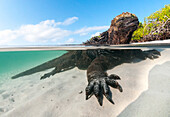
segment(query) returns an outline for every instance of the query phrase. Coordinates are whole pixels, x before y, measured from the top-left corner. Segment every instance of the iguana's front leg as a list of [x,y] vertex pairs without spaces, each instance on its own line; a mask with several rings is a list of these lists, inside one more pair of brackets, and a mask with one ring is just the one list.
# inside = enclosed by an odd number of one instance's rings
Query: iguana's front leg
[[119,76],[118,76],[114,74],[113,74],[109,76],[107,74],[105,71],[104,65],[102,64],[105,64],[104,60],[102,60],[106,58],[104,57],[97,57],[97,58],[93,60],[93,61],[90,65],[87,70],[87,74],[88,84],[86,88],[86,100],[88,99],[94,94],[98,100],[99,103],[102,107],[103,101],[103,94],[113,105],[114,103],[112,99],[112,94],[109,87],[110,86],[117,89],[121,92],[124,90],[122,88],[117,81],[114,80],[120,80]]

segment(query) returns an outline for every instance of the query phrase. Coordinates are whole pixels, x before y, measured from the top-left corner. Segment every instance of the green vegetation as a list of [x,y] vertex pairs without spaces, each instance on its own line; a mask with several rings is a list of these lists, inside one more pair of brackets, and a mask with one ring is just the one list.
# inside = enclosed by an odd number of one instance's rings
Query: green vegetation
[[150,16],[146,17],[143,24],[140,22],[137,30],[135,31],[134,32],[132,36],[132,40],[140,40],[144,36],[152,33],[153,34],[160,34],[159,31],[157,31],[159,27],[163,26],[163,25],[167,20],[168,22],[168,18],[170,18],[170,4],[166,5],[165,6],[165,7],[156,12],[151,14]]
[[98,35],[100,36],[95,36],[89,39],[91,40],[95,38],[100,38],[102,36]]
[[99,35],[100,36],[95,36],[98,38],[102,37]]

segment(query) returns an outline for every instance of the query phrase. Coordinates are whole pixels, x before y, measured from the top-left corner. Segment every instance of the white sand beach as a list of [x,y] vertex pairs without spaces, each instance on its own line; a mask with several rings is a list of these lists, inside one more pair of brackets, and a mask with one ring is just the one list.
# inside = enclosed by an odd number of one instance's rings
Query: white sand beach
[[170,89],[169,81],[170,83],[170,73],[169,75],[170,67],[170,58],[170,50],[162,50],[160,58],[153,60],[148,59],[146,60],[134,63],[125,63],[116,67],[113,69],[108,71],[108,75],[113,73],[118,75],[122,78],[119,82],[123,88],[123,92],[121,94],[117,89],[112,89],[113,100],[115,103],[114,105],[109,102],[104,98],[103,102],[103,106],[99,106],[97,100],[94,96],[88,100],[85,100],[85,88],[87,84],[86,74],[86,70],[80,70],[76,68],[65,72],[59,73],[49,78],[44,80],[40,80],[41,76],[51,70],[46,71],[33,74],[34,75],[26,76],[17,79],[9,80],[3,84],[0,89],[0,116],[5,117],[114,117],[118,116],[123,117],[166,117],[170,116],[170,94],[167,89]]

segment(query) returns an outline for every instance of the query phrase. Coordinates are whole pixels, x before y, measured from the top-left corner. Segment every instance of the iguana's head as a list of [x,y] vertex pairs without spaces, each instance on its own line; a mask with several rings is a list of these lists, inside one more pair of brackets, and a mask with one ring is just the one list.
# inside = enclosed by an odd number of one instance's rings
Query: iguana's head
[[133,14],[128,12],[124,13],[123,11],[123,13],[117,16],[112,20],[110,28],[111,27],[115,28],[114,29],[114,31],[118,31],[128,29],[132,30],[136,30],[139,23],[138,19],[135,14]]
[[126,44],[130,43],[133,32],[136,30],[139,24],[139,23],[138,19],[136,15],[128,12],[124,13],[123,11],[123,13],[115,17],[111,22],[110,28],[106,31],[102,33],[101,33],[99,37],[91,38],[93,39],[84,43],[84,44],[89,45],[106,44]]
[[138,19],[136,15],[128,12],[124,13],[123,11],[123,13],[115,17],[111,22],[110,28],[108,29],[109,37],[112,42],[110,43],[115,44],[126,44],[130,42],[131,38],[131,37],[133,33],[137,28],[139,24],[139,23]]

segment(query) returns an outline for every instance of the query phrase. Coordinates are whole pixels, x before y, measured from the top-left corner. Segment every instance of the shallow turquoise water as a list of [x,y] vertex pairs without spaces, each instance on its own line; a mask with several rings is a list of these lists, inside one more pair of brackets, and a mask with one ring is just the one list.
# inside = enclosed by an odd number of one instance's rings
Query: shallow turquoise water
[[58,57],[62,55],[68,51],[55,51],[51,50],[49,51],[22,51],[6,52],[0,52],[0,79],[1,81],[10,77],[14,74],[31,68],[41,64],[50,60]]
[[[71,114],[75,110],[79,112],[84,112],[84,107],[93,107],[86,111],[91,111],[91,110],[95,113],[96,111],[101,109],[97,103],[96,99],[90,102],[85,100],[85,89],[88,83],[87,78],[87,71],[83,71],[88,67],[85,63],[92,65],[88,58],[84,55],[87,55],[93,59],[94,55],[98,57],[98,54],[102,54],[103,59],[96,59],[101,61],[106,60],[106,65],[111,65],[115,68],[107,73],[110,74],[118,74],[122,79],[118,81],[122,86],[124,91],[120,95],[116,90],[112,90],[113,94],[114,94],[113,98],[116,102],[114,106],[111,105],[113,108],[104,109],[108,111],[102,112],[105,113],[113,113],[113,111],[117,112],[118,111],[113,109],[119,109],[127,100],[129,104],[134,101],[133,97],[137,94],[141,94],[141,92],[145,90],[145,84],[147,84],[147,78],[149,77],[146,72],[142,72],[146,70],[149,72],[147,68],[151,65],[155,65],[161,62],[164,63],[163,61],[169,61],[170,52],[169,48],[167,49],[160,49],[159,47],[158,51],[162,53],[159,57],[152,60],[151,55],[152,51],[150,52],[142,52],[147,55],[147,59],[143,59],[143,56],[140,56],[140,52],[132,54],[127,51],[116,51],[120,49],[118,49],[113,52],[108,50],[103,51],[101,50],[91,51],[85,52],[82,56],[78,51],[76,54],[77,56],[67,56],[57,60],[58,65],[53,63],[57,63],[53,61],[51,65],[55,65],[56,68],[61,67],[61,73],[53,76],[50,76],[51,78],[44,80],[40,80],[41,76],[45,74],[50,72],[52,70],[45,71],[41,73],[35,74],[26,74],[19,77],[15,79],[10,78],[15,75],[30,69],[38,65],[40,65],[50,60],[57,58],[68,51],[53,50],[47,51],[22,51],[4,52],[0,52],[0,116],[8,114],[15,115],[15,112],[22,116],[26,113],[34,116],[38,113],[42,114],[45,112],[57,114],[66,110],[69,110]],[[170,95],[164,89],[163,85],[168,87],[167,81],[169,76],[167,70],[165,75],[162,69],[155,69],[160,72],[156,72],[155,70],[153,80],[149,86],[155,85],[159,90],[154,91],[158,95],[154,95],[160,99],[164,100],[165,104],[161,103],[163,106],[167,104],[169,98],[165,99],[160,97],[164,91],[165,97]],[[145,106],[142,101],[141,105],[141,109],[142,110],[138,109],[140,113]],[[161,79],[163,75],[167,76],[165,81]],[[162,81],[162,88],[161,90],[159,82]],[[121,64],[113,64],[120,60]],[[50,104],[50,108],[47,109],[45,105],[47,105]],[[104,104],[108,107],[107,103],[105,103],[106,101],[104,97]],[[40,72],[35,70],[31,70],[35,73]],[[77,68],[73,69],[72,66],[76,65]],[[135,60],[131,59],[135,54]],[[153,92],[147,95],[149,96],[153,95]],[[166,67],[170,67],[166,62]],[[77,110],[77,107],[81,107],[81,109]],[[96,65],[100,64],[100,61],[96,64]],[[131,61],[126,61],[127,58]],[[70,70],[70,73],[65,71]],[[27,77],[20,78],[27,75]],[[152,108],[149,110],[155,109],[151,106]],[[147,49],[141,51],[147,51]],[[65,62],[67,64],[61,64]],[[113,57],[109,55],[112,55],[113,53]],[[76,63],[74,65],[71,63]],[[159,81],[155,79],[157,79],[161,80]],[[154,97],[153,101],[156,99]],[[70,108],[75,108],[72,110]],[[20,111],[20,109],[25,111]],[[142,64],[139,62],[143,62]],[[37,109],[37,111],[33,110]],[[74,59],[75,61],[71,60]]]

